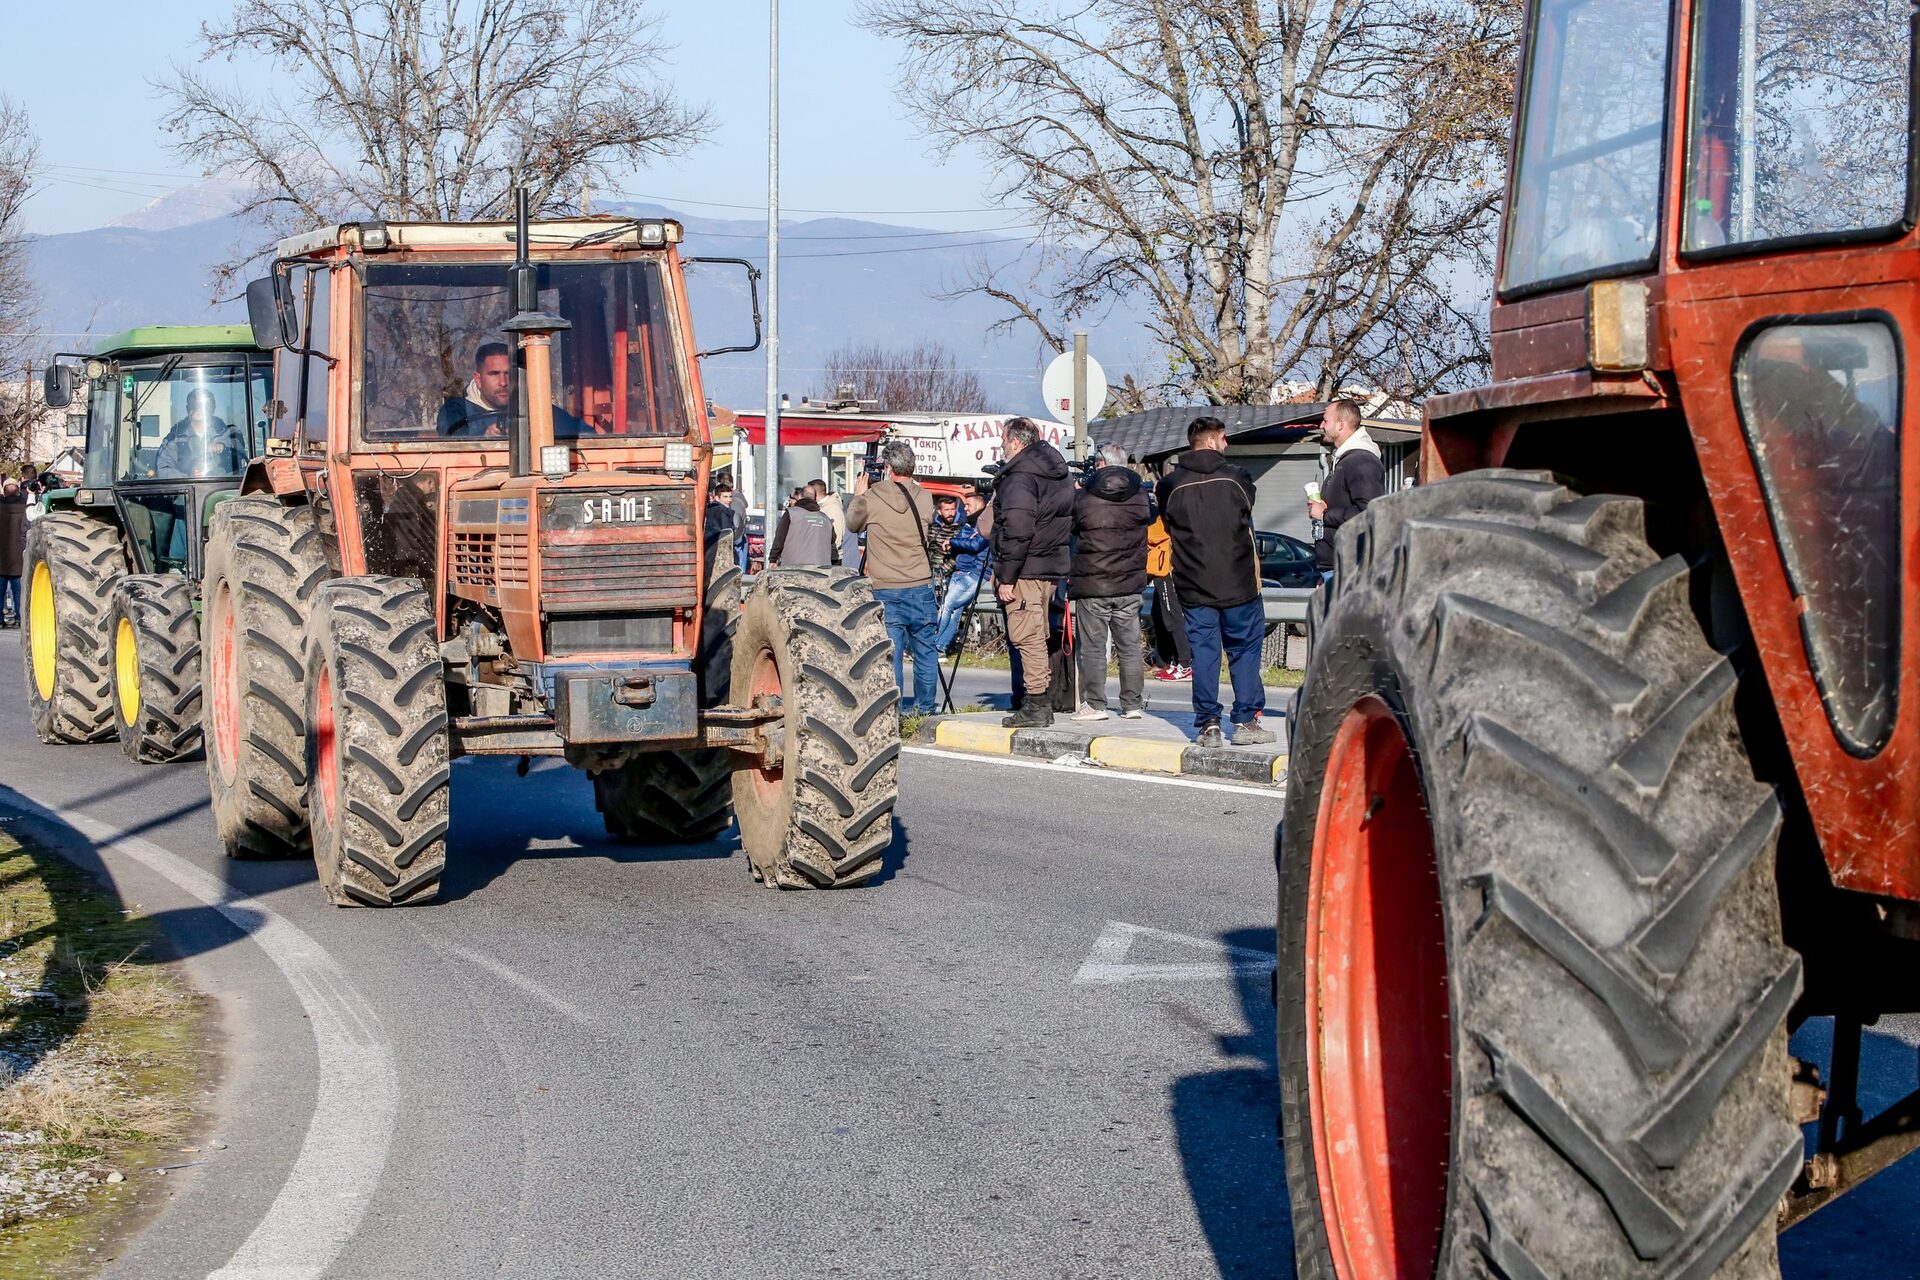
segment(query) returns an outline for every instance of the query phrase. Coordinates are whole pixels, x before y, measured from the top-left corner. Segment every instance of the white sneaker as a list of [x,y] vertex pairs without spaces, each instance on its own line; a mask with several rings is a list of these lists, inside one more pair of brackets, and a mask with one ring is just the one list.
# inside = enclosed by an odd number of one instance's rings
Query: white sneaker
[[1086,722],[1103,721],[1110,718],[1109,712],[1103,708],[1094,708],[1084,702],[1070,718],[1075,721]]
[[1144,718],[1144,711],[1140,709],[1130,709],[1122,712],[1122,718],[1130,720],[1140,720]]

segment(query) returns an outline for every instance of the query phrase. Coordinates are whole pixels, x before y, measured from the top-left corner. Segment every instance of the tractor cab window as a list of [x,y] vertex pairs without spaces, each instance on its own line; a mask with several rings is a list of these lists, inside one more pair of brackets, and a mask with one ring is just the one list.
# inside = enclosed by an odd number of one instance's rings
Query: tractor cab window
[[1910,0],[1704,0],[1696,7],[1684,249],[1698,252],[1736,245],[1896,228],[1907,214],[1913,15]]
[[120,380],[116,375],[95,379],[90,387],[87,417],[87,440],[82,482],[86,487],[99,489],[110,488],[115,478],[114,461],[114,442],[119,406]]
[[154,366],[123,369],[119,397],[120,420],[116,446],[115,480],[124,481],[208,478],[240,475],[254,450],[253,440],[265,427],[254,422],[253,409],[266,403],[266,366],[244,363],[191,365],[170,361]]
[[1651,267],[1656,246],[1668,68],[1669,6],[1664,0],[1537,0],[1531,25],[1519,142],[1507,224],[1502,291],[1562,283]]
[[[362,428],[369,443],[504,439],[510,427],[514,346],[501,326],[512,314],[505,264],[413,265],[375,262],[366,266]],[[689,424],[662,272],[651,260],[537,263],[540,309],[569,320],[571,327],[552,338],[552,398],[556,437],[586,442],[606,438],[686,435]]]

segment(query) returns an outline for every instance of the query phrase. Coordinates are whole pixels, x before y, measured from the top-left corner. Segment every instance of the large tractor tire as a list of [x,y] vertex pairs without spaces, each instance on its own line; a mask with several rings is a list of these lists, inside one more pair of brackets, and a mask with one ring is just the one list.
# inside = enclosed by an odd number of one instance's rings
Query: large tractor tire
[[207,706],[206,747],[211,804],[216,829],[228,855],[237,858],[293,858],[307,853],[305,671],[302,653],[304,626],[315,592],[331,574],[311,507],[284,505],[270,495],[248,495],[229,500],[217,508],[208,534],[203,592],[203,687]]
[[1298,1272],[1302,1277],[1455,1276],[1775,1277],[1774,1210],[1801,1165],[1802,1136],[1791,1120],[1784,1020],[1801,983],[1799,959],[1782,944],[1772,853],[1780,812],[1772,791],[1755,781],[1733,717],[1733,668],[1709,647],[1688,604],[1686,563],[1651,551],[1637,499],[1576,495],[1544,474],[1496,472],[1445,480],[1375,504],[1338,538],[1336,581],[1313,604],[1311,656],[1293,730],[1281,863],[1277,1013],[1282,1123]]
[[[618,768],[592,774],[596,805],[603,817],[608,835],[619,841],[641,844],[698,843],[723,833],[731,819],[733,754],[722,748],[645,754]],[[726,702],[730,685],[734,638],[740,622],[741,578],[729,543],[722,541],[711,553],[704,601],[700,647],[694,665],[699,681],[699,704],[703,709]]]
[[135,763],[172,763],[188,759],[202,747],[202,678],[198,619],[191,585],[178,575],[130,575],[120,580],[112,596],[114,723],[123,750]]
[[22,647],[29,709],[38,738],[48,744],[77,744],[104,740],[113,732],[110,601],[115,583],[127,567],[119,535],[112,525],[77,512],[55,512],[29,525],[25,546],[26,642]]
[[432,600],[418,579],[360,575],[330,580],[315,595],[306,631],[309,809],[316,869],[331,902],[340,906],[393,906],[426,903],[437,896],[445,863],[450,814],[450,767],[445,681]]
[[845,569],[777,569],[762,575],[747,598],[734,648],[732,686],[737,701],[771,694],[781,698],[785,717],[766,729],[781,745],[768,767],[742,769],[733,776],[733,801],[742,844],[756,879],[783,888],[828,888],[855,885],[878,874],[891,841],[899,755],[899,700],[881,608],[865,578]]

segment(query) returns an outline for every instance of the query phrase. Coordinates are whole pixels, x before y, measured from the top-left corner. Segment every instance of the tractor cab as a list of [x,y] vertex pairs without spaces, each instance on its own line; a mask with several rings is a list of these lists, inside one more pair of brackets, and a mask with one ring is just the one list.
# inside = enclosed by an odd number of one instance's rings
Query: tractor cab
[[83,404],[87,444],[81,486],[55,495],[51,506],[76,506],[110,518],[119,525],[132,573],[177,574],[196,582],[202,571],[202,536],[213,506],[237,489],[248,463],[263,453],[275,407],[270,398],[270,356],[255,346],[246,326],[143,326],[103,340],[93,355],[50,369],[46,390],[50,405]]

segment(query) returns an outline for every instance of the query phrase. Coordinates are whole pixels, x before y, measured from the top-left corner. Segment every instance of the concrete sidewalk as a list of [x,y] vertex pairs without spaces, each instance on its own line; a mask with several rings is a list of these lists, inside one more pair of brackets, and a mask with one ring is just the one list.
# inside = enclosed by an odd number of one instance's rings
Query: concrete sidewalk
[[914,737],[915,744],[971,753],[1070,761],[1129,772],[1206,778],[1272,787],[1284,783],[1287,735],[1284,709],[1270,705],[1261,722],[1278,736],[1274,743],[1261,746],[1206,748],[1196,745],[1192,711],[1157,708],[1150,704],[1142,720],[1126,720],[1116,715],[1105,721],[1078,722],[1058,712],[1051,728],[1013,730],[1002,726],[1003,712],[995,711],[933,718],[924,723]]

